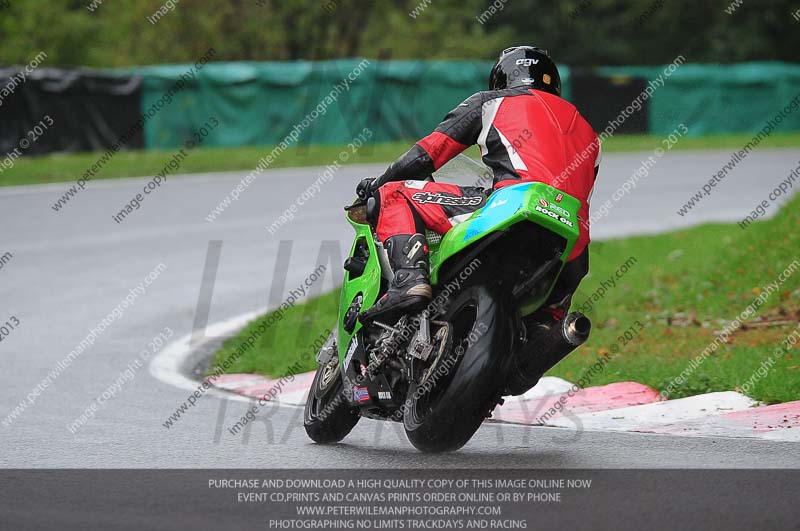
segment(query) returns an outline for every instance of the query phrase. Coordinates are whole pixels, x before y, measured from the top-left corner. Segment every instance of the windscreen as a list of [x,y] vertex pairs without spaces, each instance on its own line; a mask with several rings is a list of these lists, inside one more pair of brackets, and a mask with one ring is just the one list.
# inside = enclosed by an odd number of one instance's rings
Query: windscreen
[[459,154],[432,174],[436,181],[456,184],[460,186],[475,186],[487,188],[492,186],[493,175],[491,169],[479,161],[471,158],[463,154]]

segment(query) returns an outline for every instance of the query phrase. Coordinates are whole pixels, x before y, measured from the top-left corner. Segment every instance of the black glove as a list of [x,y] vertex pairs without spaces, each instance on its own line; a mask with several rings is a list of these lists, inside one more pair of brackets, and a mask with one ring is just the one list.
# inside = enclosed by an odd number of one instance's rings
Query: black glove
[[376,177],[368,177],[360,181],[356,188],[356,193],[359,199],[365,200],[373,194],[377,189],[375,185]]

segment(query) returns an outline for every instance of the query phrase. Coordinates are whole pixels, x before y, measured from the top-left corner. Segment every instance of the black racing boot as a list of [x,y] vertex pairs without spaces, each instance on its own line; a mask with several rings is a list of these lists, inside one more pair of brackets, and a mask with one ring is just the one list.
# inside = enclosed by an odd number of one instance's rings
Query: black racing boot
[[400,235],[389,237],[384,244],[388,254],[390,266],[394,272],[394,276],[385,295],[378,300],[375,305],[360,314],[361,322],[365,323],[394,314],[399,316],[404,313],[409,313],[422,309],[432,298],[432,291],[429,279],[429,260],[426,237],[418,233],[411,235]]

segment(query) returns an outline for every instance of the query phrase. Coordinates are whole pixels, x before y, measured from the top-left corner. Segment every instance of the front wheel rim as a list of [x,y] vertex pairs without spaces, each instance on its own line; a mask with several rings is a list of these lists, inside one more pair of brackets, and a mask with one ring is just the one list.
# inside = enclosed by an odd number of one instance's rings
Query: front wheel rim
[[320,391],[324,396],[324,393],[339,374],[340,365],[337,358],[335,358],[326,363],[322,370],[320,377]]
[[342,387],[334,384],[339,381],[340,367],[338,359],[334,358],[323,367],[320,367],[319,382],[315,389],[310,390],[313,396],[310,411],[312,418],[320,418],[320,414],[327,406],[326,397],[337,394],[336,390]]

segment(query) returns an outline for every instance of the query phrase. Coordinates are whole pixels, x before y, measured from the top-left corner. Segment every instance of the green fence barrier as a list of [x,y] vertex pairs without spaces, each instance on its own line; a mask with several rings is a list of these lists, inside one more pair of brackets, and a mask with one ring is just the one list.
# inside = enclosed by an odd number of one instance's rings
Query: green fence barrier
[[[798,109],[800,90],[800,65],[780,63],[743,63],[731,65],[685,64],[678,67],[655,92],[650,100],[649,113],[650,134],[662,135],[671,133],[678,124],[683,123],[689,128],[689,136],[737,133],[754,133],[764,128],[765,124],[786,108],[787,117],[778,117],[779,122],[773,130],[782,131],[800,130],[800,113]],[[595,71],[604,75],[642,77],[647,80],[655,80],[664,73],[664,67],[603,67]]]
[[[291,135],[289,144],[346,144],[368,126],[373,132],[372,141],[379,142],[419,138],[430,132],[450,109],[472,93],[485,89],[491,61],[387,61],[351,59],[330,61],[208,63],[181,89],[165,98],[178,79],[192,69],[193,65],[167,65],[138,68],[131,72],[143,77],[142,108],[148,116],[144,126],[146,148],[174,148],[188,141],[195,130],[214,116],[221,124],[204,140],[204,146],[276,145]],[[681,65],[656,90],[649,102],[649,133],[668,134],[680,123],[686,124],[692,136],[758,131],[800,93],[800,65],[776,63],[750,63],[733,65]],[[631,76],[653,80],[664,72],[664,67],[602,67],[593,71],[610,77]],[[791,111],[775,130],[800,130],[800,112]],[[561,66],[565,99],[570,99],[570,68]]]
[[[292,144],[346,144],[367,126],[373,131],[372,142],[381,142],[419,138],[429,133],[450,109],[475,92],[485,89],[492,62],[479,61],[385,61],[353,59],[315,62],[209,63],[197,72],[181,91],[164,98],[178,79],[192,69],[192,65],[163,65],[140,68],[131,71],[143,78],[142,112],[150,112],[145,123],[145,147],[150,148],[175,148],[188,140],[194,130],[213,116],[221,123],[203,144],[213,146],[276,145],[292,134]],[[568,91],[569,69],[563,66],[562,73]]]

